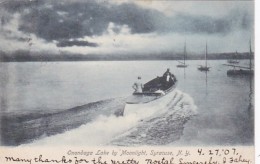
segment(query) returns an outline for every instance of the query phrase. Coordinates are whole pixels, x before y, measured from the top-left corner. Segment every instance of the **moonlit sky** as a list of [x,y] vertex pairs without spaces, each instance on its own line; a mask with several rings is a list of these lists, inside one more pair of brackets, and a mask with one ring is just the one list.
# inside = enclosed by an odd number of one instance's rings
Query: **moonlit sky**
[[99,0],[95,1],[91,0],[61,0],[57,1],[47,0],[18,0],[8,1],[0,0],[0,14],[1,18],[0,39],[0,50],[7,52],[12,52],[18,50],[29,50],[35,52],[43,52],[58,53],[61,51],[70,53],[91,54],[125,54],[129,53],[134,54],[161,52],[182,52],[185,40],[187,45],[187,51],[191,54],[202,53],[205,48],[205,44],[207,41],[210,53],[232,52],[236,51],[241,52],[247,52],[249,49],[249,40],[254,38],[254,1],[154,1],[146,0],[140,1],[121,0],[113,1]]

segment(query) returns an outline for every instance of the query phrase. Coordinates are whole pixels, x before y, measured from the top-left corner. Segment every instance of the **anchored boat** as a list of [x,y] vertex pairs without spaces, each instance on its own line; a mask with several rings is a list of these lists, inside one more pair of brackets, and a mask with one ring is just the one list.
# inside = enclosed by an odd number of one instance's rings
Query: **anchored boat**
[[186,47],[186,40],[185,42],[184,49],[183,58],[183,62],[179,61],[177,62],[181,63],[176,66],[179,68],[186,68],[188,65],[185,64],[187,54]]
[[245,68],[249,70],[241,69],[236,70],[235,67],[235,65],[233,70],[228,70],[227,73],[228,76],[250,76],[254,75],[254,71],[252,70],[249,69],[251,68],[241,67],[237,67],[240,68]]
[[233,67],[233,69],[228,70],[227,73],[228,76],[251,76],[251,78],[254,74],[254,70],[252,64],[252,57],[253,59],[252,55],[251,42],[251,39],[249,43],[250,45],[249,50],[250,48],[249,55],[249,67],[242,66],[229,64],[224,64],[222,65]]
[[172,92],[175,88],[177,83],[177,79],[172,75],[171,76],[168,80],[168,77],[164,76],[160,77],[157,77],[148,82],[144,84],[142,92],[134,92],[127,100],[124,110],[124,115],[135,114],[136,114],[141,117],[145,117],[149,116],[153,114],[159,110],[167,106],[167,105],[171,99],[167,97],[170,96]]
[[205,60],[205,66],[199,65],[198,70],[201,71],[209,71],[210,67],[208,67],[207,62],[207,51],[208,51],[207,47],[207,43],[206,44]]

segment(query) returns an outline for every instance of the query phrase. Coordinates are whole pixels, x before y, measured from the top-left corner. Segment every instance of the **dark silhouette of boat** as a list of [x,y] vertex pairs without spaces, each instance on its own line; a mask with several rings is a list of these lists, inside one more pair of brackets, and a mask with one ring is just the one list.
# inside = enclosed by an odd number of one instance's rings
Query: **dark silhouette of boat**
[[168,104],[171,99],[169,98],[168,97],[172,91],[176,88],[177,82],[177,80],[174,75],[168,82],[167,82],[164,76],[160,77],[157,77],[144,84],[143,91],[139,93],[134,92],[127,100],[125,106],[124,111],[124,115],[134,114],[143,115],[146,117],[163,108]]
[[[236,69],[232,70],[228,70],[227,72],[227,75],[232,76],[245,76],[250,75],[250,76],[254,75],[254,71],[249,69],[249,70],[242,69],[234,70]],[[237,67],[240,68],[246,68],[244,67]]]
[[179,68],[186,68],[188,65],[185,64],[187,54],[186,49],[186,40],[185,42],[184,49],[183,58],[183,62],[179,61],[177,62],[181,63],[176,66]]
[[252,67],[252,55],[251,44],[251,40],[249,44],[250,44],[249,60],[249,67],[242,66],[229,64],[224,64],[222,65],[233,67],[233,69],[227,71],[227,75],[230,76],[252,76],[254,75],[254,71]]
[[199,65],[198,70],[203,71],[209,71],[210,67],[207,66],[207,44],[206,42],[206,46],[205,59],[205,65],[203,66],[204,65]]

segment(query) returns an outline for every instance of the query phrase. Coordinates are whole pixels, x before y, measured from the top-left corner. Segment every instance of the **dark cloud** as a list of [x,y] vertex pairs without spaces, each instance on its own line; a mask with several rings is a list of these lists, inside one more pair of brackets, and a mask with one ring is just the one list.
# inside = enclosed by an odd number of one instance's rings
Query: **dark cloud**
[[31,9],[29,13],[24,13],[22,17],[22,23],[19,29],[22,31],[35,33],[38,36],[47,40],[55,40],[73,38],[78,38],[84,36],[88,36],[99,35],[103,34],[106,30],[110,22],[112,22],[118,25],[128,25],[132,32],[133,33],[146,33],[151,32],[156,30],[154,24],[155,23],[153,17],[155,15],[164,15],[156,11],[141,8],[133,4],[111,5],[112,4],[107,5],[98,3],[93,1],[85,1],[87,2],[61,3],[56,2],[51,4],[52,8],[44,7],[44,6],[32,9]]
[[[49,0],[43,1],[37,0],[30,3],[27,1],[16,0],[4,5],[9,11],[21,10],[22,17],[20,23],[19,30],[24,32],[36,34],[39,37],[49,41],[54,40],[59,40],[79,38],[86,36],[96,36],[104,34],[106,31],[110,22],[112,22],[116,25],[126,25],[130,28],[132,33],[168,32],[214,34],[226,34],[236,29],[247,29],[251,28],[253,23],[252,16],[243,10],[244,11],[239,10],[233,11],[224,17],[214,17],[197,15],[193,15],[185,13],[179,13],[172,16],[167,16],[156,10],[142,8],[132,3],[125,3],[114,5],[114,4],[92,1],[53,1]],[[120,32],[120,28],[113,28],[114,32]],[[27,5],[27,11],[20,9],[25,9]]]
[[2,7],[3,7],[7,10],[11,11],[12,12],[18,12],[23,10],[24,9],[38,6],[44,3],[44,1],[42,0],[30,0],[32,1],[28,0],[9,0],[5,1],[2,1],[1,3]]
[[94,47],[98,47],[98,44],[96,43],[94,43],[86,41],[79,41],[75,40],[71,41],[67,40],[62,40],[64,41],[59,41],[61,42],[57,43],[57,47],[66,47],[79,46],[83,46]]
[[115,6],[111,7],[112,12],[113,10],[113,15],[111,21],[121,25],[125,24],[129,26],[132,30],[133,33],[145,33],[157,31],[156,26],[157,23],[155,18],[164,17],[165,17],[163,14],[157,11],[140,8],[137,6],[133,4],[123,4],[119,6]]
[[30,33],[34,33],[38,36],[47,40],[57,40],[61,39],[68,38],[78,37],[82,35],[82,26],[81,22],[75,19],[69,18],[61,18],[54,10],[50,9],[33,9],[29,14],[25,14],[23,17],[23,24],[20,25],[19,30],[24,31]]

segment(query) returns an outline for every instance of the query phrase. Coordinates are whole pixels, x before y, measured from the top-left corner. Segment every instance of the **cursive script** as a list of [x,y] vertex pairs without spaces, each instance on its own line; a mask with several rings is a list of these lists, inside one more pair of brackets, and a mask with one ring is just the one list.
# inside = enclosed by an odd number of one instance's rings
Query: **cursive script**
[[14,162],[27,163],[32,164],[32,162],[37,163],[63,163],[63,164],[72,163],[72,160],[70,159],[66,159],[66,157],[65,156],[61,156],[63,157],[59,160],[55,159],[42,158],[44,157],[42,155],[38,155],[40,156],[32,159],[21,158],[17,157],[5,157],[7,163],[8,162]]

